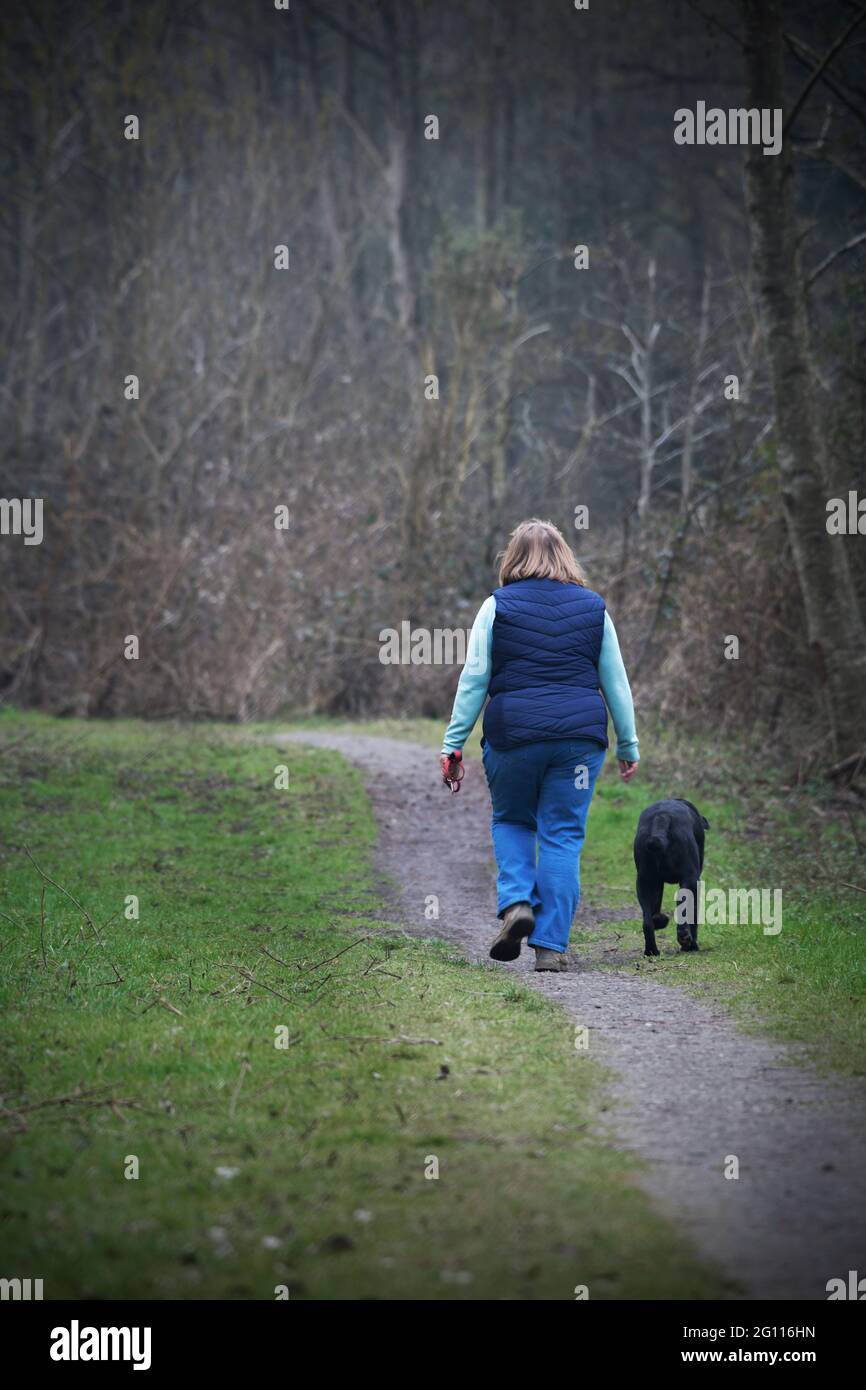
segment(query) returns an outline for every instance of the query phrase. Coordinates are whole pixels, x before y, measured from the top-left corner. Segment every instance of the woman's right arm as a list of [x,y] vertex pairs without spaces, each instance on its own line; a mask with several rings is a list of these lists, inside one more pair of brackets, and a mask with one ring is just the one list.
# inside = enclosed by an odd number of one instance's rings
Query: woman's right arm
[[491,670],[492,636],[496,605],[495,597],[491,594],[481,607],[477,615],[470,635],[466,661],[458,683],[450,721],[443,741],[442,754],[463,748],[482,710],[487,694]]

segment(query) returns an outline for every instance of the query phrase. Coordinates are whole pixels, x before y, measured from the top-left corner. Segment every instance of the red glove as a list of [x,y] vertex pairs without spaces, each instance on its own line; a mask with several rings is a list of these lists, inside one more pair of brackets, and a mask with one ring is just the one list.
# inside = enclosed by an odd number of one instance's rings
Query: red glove
[[449,753],[441,755],[441,765],[443,780],[453,794],[459,792],[461,781],[464,775],[464,769],[461,750],[455,750]]

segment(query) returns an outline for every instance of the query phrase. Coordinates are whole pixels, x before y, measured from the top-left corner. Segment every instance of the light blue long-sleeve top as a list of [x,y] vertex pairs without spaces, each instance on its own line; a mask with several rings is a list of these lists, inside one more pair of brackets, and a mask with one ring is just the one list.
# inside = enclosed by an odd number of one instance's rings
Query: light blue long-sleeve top
[[[495,596],[491,595],[483,603],[474,621],[469,640],[466,661],[458,683],[450,722],[446,731],[442,748],[443,753],[463,748],[475,725],[486,700],[492,666],[493,628],[496,610]],[[599,684],[616,732],[616,758],[628,761],[639,761],[639,742],[636,733],[632,695],[622,658],[615,628],[609,614],[605,611],[604,628],[598,666]]]

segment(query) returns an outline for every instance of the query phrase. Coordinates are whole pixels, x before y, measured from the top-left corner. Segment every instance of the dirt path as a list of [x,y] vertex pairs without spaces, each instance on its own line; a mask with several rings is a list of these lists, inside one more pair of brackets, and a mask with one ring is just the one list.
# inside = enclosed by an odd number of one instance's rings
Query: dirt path
[[[720,1008],[705,1004],[672,987],[638,977],[631,967],[599,970],[591,953],[572,952],[572,973],[534,975],[527,949],[514,965],[495,966],[486,956],[495,918],[494,869],[489,832],[489,803],[481,763],[469,761],[461,795],[450,797],[440,784],[435,751],[404,741],[321,733],[277,737],[336,749],[363,768],[380,828],[379,864],[400,890],[396,907],[408,930],[441,935],[492,968],[515,971],[590,1029],[590,1051],[612,1069],[610,1123],[616,1143],[635,1150],[648,1165],[645,1185],[667,1217],[685,1226],[703,1255],[720,1266],[748,1298],[825,1299],[827,1280],[857,1270],[866,1277],[866,1108],[863,1091],[842,1081],[829,1081],[796,1064],[791,1049],[738,1032]],[[439,898],[439,922],[424,920],[425,899],[433,893]],[[583,904],[580,911],[584,927],[610,914]],[[739,1180],[722,1175],[728,1154],[739,1159]]]

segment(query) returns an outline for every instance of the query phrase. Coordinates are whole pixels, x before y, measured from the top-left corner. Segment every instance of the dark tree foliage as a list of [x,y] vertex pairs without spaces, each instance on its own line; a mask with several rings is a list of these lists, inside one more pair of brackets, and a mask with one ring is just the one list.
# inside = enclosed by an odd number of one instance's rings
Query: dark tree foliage
[[[0,692],[5,700],[75,713],[262,717],[287,709],[445,713],[455,669],[381,665],[379,631],[392,626],[466,627],[494,581],[494,559],[512,525],[529,514],[551,517],[572,537],[593,584],[606,594],[641,701],[679,719],[746,725],[826,762],[857,749],[850,713],[866,571],[863,536],[828,537],[814,508],[863,485],[866,162],[865,11],[860,2],[751,4],[744,0],[607,0],[580,11],[559,0],[293,0],[289,11],[261,1],[9,0],[0,20],[3,209],[0,270],[3,285],[0,497],[45,499],[43,544],[1,536]],[[747,107],[770,70],[786,116],[783,157],[750,153],[748,198],[743,145],[676,143],[676,110]],[[766,272],[774,243],[797,265],[790,300],[800,365],[780,357],[785,331]],[[798,425],[782,390],[806,368]],[[810,454],[815,486],[792,491]],[[724,659],[727,635],[740,637],[740,660]],[[139,637],[139,660],[123,656],[128,634]],[[575,529],[575,508],[588,507],[589,529]],[[276,507],[289,508],[288,530],[274,527]],[[275,268],[275,247],[288,248],[288,269]]]

